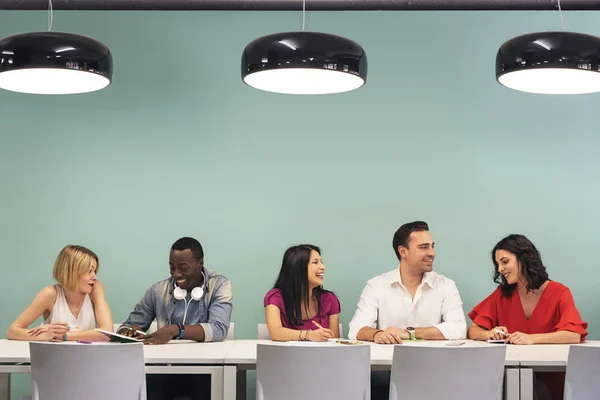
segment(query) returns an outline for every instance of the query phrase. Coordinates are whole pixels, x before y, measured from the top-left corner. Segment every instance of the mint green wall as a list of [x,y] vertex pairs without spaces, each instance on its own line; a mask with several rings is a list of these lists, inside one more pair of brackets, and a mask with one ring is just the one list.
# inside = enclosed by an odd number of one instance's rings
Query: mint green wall
[[[597,284],[600,280],[593,255],[597,247],[600,189],[595,182],[599,174],[597,118],[599,95],[560,97],[530,95],[511,91],[494,82],[495,51],[503,41],[521,33],[561,29],[558,13],[504,12],[369,12],[309,13],[307,29],[344,35],[359,42],[367,51],[369,62],[368,85],[348,94],[318,97],[285,96],[255,91],[240,82],[240,55],[247,42],[263,34],[300,29],[301,13],[179,12],[57,12],[53,29],[90,35],[109,45],[114,57],[114,82],[107,90],[87,95],[48,97],[0,92],[0,253],[2,257],[0,288],[0,333],[4,331],[44,285],[52,284],[51,268],[58,251],[68,242],[90,246],[101,258],[100,279],[104,282],[115,321],[122,321],[150,284],[168,276],[168,247],[181,235],[197,237],[205,247],[207,266],[228,276],[233,283],[236,338],[256,338],[256,324],[264,320],[262,300],[275,279],[286,246],[305,241],[322,246],[326,269],[326,286],[340,296],[345,332],[366,279],[397,266],[391,243],[393,232],[403,222],[422,218],[429,222],[437,244],[436,270],[456,280],[467,311],[494,289],[489,251],[502,236],[516,231],[528,235],[540,248],[552,278],[570,286],[583,316],[590,324],[591,339],[600,339]],[[46,29],[46,13],[1,11],[0,36]],[[566,13],[567,29],[600,35],[600,13]],[[26,376],[13,379],[15,399],[29,391]]]

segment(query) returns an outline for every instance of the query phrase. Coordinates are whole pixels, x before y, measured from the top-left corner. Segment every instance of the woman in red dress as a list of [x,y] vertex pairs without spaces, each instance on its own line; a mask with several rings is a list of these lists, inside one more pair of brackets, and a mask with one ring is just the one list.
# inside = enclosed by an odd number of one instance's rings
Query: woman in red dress
[[[529,239],[522,235],[509,235],[496,244],[490,255],[495,266],[494,281],[500,285],[494,292],[475,307],[468,315],[473,322],[468,330],[468,337],[475,340],[504,339],[506,343],[521,345],[542,344],[564,344],[579,343],[585,340],[587,323],[583,321],[576,307],[570,290],[563,284],[550,280],[542,261],[540,253]],[[562,399],[564,387],[564,373],[537,373],[536,391],[541,398]]]

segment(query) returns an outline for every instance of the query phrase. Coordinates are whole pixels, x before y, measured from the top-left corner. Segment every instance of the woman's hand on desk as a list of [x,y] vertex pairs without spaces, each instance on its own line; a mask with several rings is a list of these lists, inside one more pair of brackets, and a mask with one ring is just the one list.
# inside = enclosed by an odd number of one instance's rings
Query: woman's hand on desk
[[329,329],[322,328],[324,329],[311,330],[307,331],[306,337],[309,341],[318,342],[324,342],[328,340],[329,339],[334,337],[333,332]]
[[503,326],[498,326],[488,331],[487,330],[488,336],[487,340],[506,340],[509,335],[507,328]]
[[535,344],[531,335],[519,332],[514,332],[507,337],[506,342],[518,345],[528,345]]
[[39,340],[44,341],[49,341],[55,339],[62,339],[62,336],[70,331],[67,323],[54,323],[52,324],[44,324],[32,329],[28,330],[27,332],[30,336],[34,337]]

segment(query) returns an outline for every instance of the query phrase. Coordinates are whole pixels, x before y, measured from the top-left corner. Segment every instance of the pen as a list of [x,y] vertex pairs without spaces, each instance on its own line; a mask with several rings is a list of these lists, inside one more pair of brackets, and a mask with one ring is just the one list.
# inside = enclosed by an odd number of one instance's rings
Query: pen
[[363,343],[361,341],[345,340],[336,340],[336,343],[339,344],[354,345],[358,345]]
[[502,335],[505,336],[507,335],[504,331],[500,330],[495,328],[494,330],[493,328],[493,331]]
[[313,320],[312,323],[320,329],[326,329],[322,326],[317,322]]
[[68,327],[71,329],[78,329],[80,328],[76,325],[74,324],[68,324]]
[[81,340],[77,340],[77,343],[88,344],[92,344],[92,342],[91,341]]
[[136,330],[135,330],[131,327],[125,327],[130,330],[135,334],[141,334],[145,335],[146,333],[142,331]]

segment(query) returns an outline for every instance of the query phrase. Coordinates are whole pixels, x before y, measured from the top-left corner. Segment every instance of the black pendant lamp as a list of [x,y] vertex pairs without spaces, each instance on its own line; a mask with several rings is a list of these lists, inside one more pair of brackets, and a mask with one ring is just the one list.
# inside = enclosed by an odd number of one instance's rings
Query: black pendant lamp
[[600,73],[599,69],[600,53],[600,38],[592,35],[562,31],[564,32],[544,32],[528,34],[516,37],[504,43],[499,49],[496,59],[496,77],[499,83],[512,89],[527,92],[543,94],[579,94],[600,92]]
[[242,69],[241,73],[243,81],[250,86],[265,91],[288,94],[326,94],[339,93],[353,90],[365,85],[367,76],[367,59],[365,51],[359,44],[344,37],[323,33],[301,31],[273,34],[259,38],[247,45],[242,56]]
[[0,40],[0,88],[17,92],[37,94],[70,94],[90,92],[102,89],[109,85],[112,79],[112,56],[107,46],[91,38],[70,33],[48,32],[39,32],[15,35]]

